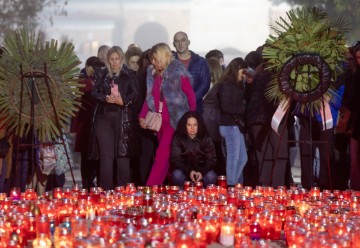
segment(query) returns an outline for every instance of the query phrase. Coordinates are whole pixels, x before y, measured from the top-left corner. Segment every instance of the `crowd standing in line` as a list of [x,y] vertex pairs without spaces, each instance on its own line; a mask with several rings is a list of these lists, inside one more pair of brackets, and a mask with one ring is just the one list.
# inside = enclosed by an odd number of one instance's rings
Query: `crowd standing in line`
[[[181,186],[188,180],[194,182],[202,181],[204,185],[215,184],[217,175],[226,174],[228,186],[240,183],[269,186],[289,186],[292,182],[289,155],[290,138],[295,120],[301,124],[299,142],[301,161],[301,185],[308,189],[315,186],[325,189],[350,189],[360,190],[359,136],[360,52],[360,41],[349,48],[343,74],[338,79],[336,85],[338,100],[330,103],[335,128],[322,130],[321,115],[312,117],[298,114],[296,109],[291,109],[289,118],[280,123],[281,136],[271,129],[270,122],[277,106],[268,102],[264,91],[274,75],[270,70],[265,69],[266,60],[262,58],[261,48],[251,52],[244,58],[236,57],[225,67],[223,53],[216,49],[209,51],[204,58],[189,50],[190,41],[185,31],[175,33],[173,43],[174,53],[166,43],[159,43],[144,52],[133,43],[125,52],[119,47],[100,46],[97,57],[90,57],[85,64],[81,103],[82,107],[73,121],[71,131],[76,134],[75,151],[81,153],[81,166],[82,186],[88,190],[96,185],[106,190],[132,182],[145,185],[175,184]],[[162,125],[158,133],[146,128],[145,118],[148,111],[158,112],[161,108]],[[1,166],[0,191],[7,191],[6,180],[10,174],[8,166],[12,162],[9,154],[0,160]],[[26,151],[23,159],[28,167]],[[314,168],[316,161],[320,163],[319,169]],[[24,175],[14,174],[21,179]],[[316,152],[321,156],[317,161]],[[339,127],[335,126],[339,117]]]

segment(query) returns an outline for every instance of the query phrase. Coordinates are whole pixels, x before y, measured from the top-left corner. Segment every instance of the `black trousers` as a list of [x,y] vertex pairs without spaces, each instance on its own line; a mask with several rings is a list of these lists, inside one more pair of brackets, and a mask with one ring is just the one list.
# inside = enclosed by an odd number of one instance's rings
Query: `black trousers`
[[[300,124],[300,130],[299,137],[300,145],[301,167],[301,181],[303,188],[310,189],[315,186],[320,187],[320,189],[331,189],[331,166],[330,162],[331,154],[330,155],[333,133],[333,128],[322,131],[322,123],[315,120],[311,120],[308,118],[299,118]],[[314,172],[314,160],[316,153],[316,148],[318,149],[320,158],[319,174],[318,178]]]
[[344,190],[348,188],[348,186],[350,175],[350,156],[349,152],[350,136],[349,134],[341,133],[337,133],[339,134],[335,134],[334,141],[334,167],[333,188],[336,189],[340,190]]
[[[80,167],[81,172],[82,186],[85,189],[91,190],[89,189],[99,184],[99,160],[96,160],[88,159],[88,153],[86,152],[81,152],[81,169]],[[93,181],[94,181],[95,177],[97,180],[97,184],[95,185]]]
[[117,153],[119,141],[119,133],[121,122],[121,118],[120,113],[116,112],[105,112],[102,114],[98,115],[95,124],[95,132],[97,140],[99,147],[100,157],[100,161],[99,186],[105,189],[105,190],[114,189],[115,186],[124,186],[130,182],[131,175],[130,168],[130,157],[119,157]]

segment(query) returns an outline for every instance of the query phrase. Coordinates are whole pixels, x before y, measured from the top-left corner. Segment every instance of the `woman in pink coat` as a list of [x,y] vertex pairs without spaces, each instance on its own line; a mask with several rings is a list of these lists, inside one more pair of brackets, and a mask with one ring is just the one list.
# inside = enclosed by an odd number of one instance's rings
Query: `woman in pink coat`
[[145,117],[148,111],[159,112],[160,101],[162,104],[162,125],[157,135],[159,143],[156,153],[154,163],[150,172],[146,185],[150,186],[162,184],[168,174],[170,153],[172,138],[178,122],[184,113],[190,110],[196,110],[196,101],[195,94],[191,85],[192,80],[191,76],[182,63],[177,60],[172,58],[172,53],[170,47],[164,43],[160,43],[152,47],[150,54],[152,65],[149,66],[147,72],[147,95],[139,116],[139,125],[146,130]]

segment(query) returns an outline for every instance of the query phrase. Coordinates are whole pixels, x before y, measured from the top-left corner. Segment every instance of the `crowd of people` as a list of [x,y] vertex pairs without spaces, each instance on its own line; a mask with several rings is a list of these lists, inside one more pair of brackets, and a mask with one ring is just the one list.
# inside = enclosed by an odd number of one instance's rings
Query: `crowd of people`
[[[289,151],[290,146],[299,146],[301,162],[301,185],[308,189],[315,186],[325,189],[350,189],[360,190],[359,136],[360,41],[350,48],[343,66],[344,72],[336,81],[337,94],[342,100],[331,105],[335,128],[322,130],[321,116],[299,115],[294,108],[280,124],[280,135],[271,128],[271,119],[278,107],[275,103],[266,101],[265,90],[275,73],[265,69],[261,46],[244,57],[236,57],[225,66],[223,53],[216,49],[210,51],[203,57],[190,50],[190,41],[186,32],[176,32],[173,41],[174,52],[166,43],[160,43],[145,51],[133,43],[124,51],[118,46],[100,46],[97,56],[87,58],[83,72],[81,107],[71,122],[70,132],[76,133],[75,152],[81,153],[81,168],[82,186],[87,189],[98,185],[106,190],[132,182],[138,185],[154,185],[169,184],[183,186],[185,181],[206,185],[215,184],[219,175],[226,175],[229,187],[238,183],[246,185],[289,186],[293,183]],[[162,121],[160,130],[156,132],[149,130],[145,120],[148,112],[161,112]],[[297,140],[294,135],[294,123],[300,124],[300,134]],[[314,170],[316,162],[321,166]],[[0,164],[6,165],[4,158]]]

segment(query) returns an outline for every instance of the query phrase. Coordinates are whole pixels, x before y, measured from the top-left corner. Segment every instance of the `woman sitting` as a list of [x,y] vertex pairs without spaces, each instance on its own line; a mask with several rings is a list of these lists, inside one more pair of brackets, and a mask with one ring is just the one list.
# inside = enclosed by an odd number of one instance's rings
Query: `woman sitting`
[[173,170],[172,175],[173,184],[183,186],[186,180],[196,183],[196,182],[203,181],[205,187],[209,184],[216,184],[217,176],[213,170],[216,164],[216,154],[214,145],[211,139],[208,135],[206,127],[200,115],[194,111],[189,111],[183,115],[179,122],[173,138],[170,161]]

